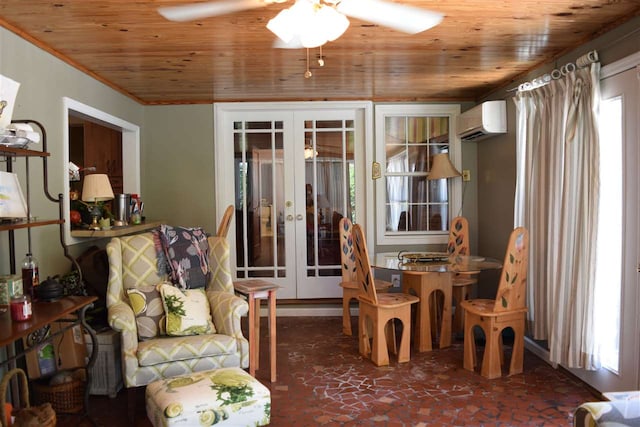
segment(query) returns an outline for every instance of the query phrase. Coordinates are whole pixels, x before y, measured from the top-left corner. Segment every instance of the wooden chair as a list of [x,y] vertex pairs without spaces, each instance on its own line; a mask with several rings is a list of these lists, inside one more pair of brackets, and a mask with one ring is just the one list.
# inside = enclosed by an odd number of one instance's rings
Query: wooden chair
[[[395,347],[395,343],[389,343],[386,338],[387,328],[393,328],[394,319],[398,319],[402,325],[402,333],[397,353],[398,363],[410,361],[411,304],[418,303],[418,297],[402,293],[387,293],[377,294],[374,282],[364,235],[360,227],[357,223],[353,228],[354,249],[356,261],[356,273],[360,291],[358,296],[359,306],[359,353],[365,357],[370,357],[373,363],[377,366],[389,365],[388,347]],[[367,326],[367,322],[371,322],[372,330],[371,334]]]
[[[478,270],[469,272],[462,272],[458,273],[453,277],[452,288],[452,299],[454,300],[456,308],[453,315],[452,328],[453,332],[460,333],[463,331],[464,323],[464,312],[461,306],[462,301],[469,299],[472,286],[477,283]],[[459,216],[452,219],[450,226],[449,237],[447,248],[447,252],[451,255],[461,255],[470,256],[469,231],[468,222],[466,218]]]
[[502,345],[502,333],[505,328],[512,328],[514,335],[514,339],[509,372],[509,376],[523,372],[523,363],[525,316],[527,309],[525,302],[528,258],[528,231],[524,228],[518,227],[511,234],[505,257],[499,285],[495,300],[481,299],[463,301],[461,305],[465,311],[464,338],[464,368],[473,371],[476,365],[476,351],[474,331],[474,326],[480,326],[484,332],[486,342],[481,369],[481,375],[490,379],[500,377],[502,373],[502,366],[504,359]]
[[233,216],[235,208],[234,205],[229,205],[226,209],[220,222],[218,226],[216,236],[219,237],[226,237],[229,229],[231,220]]
[[[352,335],[350,308],[350,304],[352,300],[357,300],[359,292],[359,288],[356,275],[356,269],[354,249],[352,233],[353,227],[352,221],[344,217],[339,220],[340,246],[340,250],[342,269],[342,280],[340,285],[343,289],[342,306],[343,304],[343,333],[348,336]],[[375,278],[374,282],[377,292],[384,292],[393,285],[389,282]]]

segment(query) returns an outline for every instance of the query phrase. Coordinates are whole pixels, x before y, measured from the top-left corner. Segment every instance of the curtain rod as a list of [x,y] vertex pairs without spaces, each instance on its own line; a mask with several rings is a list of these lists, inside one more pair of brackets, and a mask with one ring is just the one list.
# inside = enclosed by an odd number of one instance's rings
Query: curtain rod
[[549,83],[553,80],[559,79],[574,71],[578,68],[583,68],[588,66],[593,63],[597,62],[599,59],[597,51],[593,50],[583,55],[576,59],[575,63],[570,62],[543,75],[533,79],[533,80],[522,83],[517,87],[505,90],[508,92],[517,91],[525,91],[532,90],[545,85]]

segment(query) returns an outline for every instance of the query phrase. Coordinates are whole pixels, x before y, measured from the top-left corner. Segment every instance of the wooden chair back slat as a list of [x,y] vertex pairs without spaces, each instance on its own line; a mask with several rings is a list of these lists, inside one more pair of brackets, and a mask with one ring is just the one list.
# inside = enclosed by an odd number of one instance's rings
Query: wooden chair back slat
[[469,227],[467,219],[461,216],[459,216],[452,219],[450,226],[449,238],[447,248],[447,254],[456,256],[459,255],[466,256],[470,255],[469,240]]
[[221,237],[227,237],[228,232],[230,225],[230,223],[234,213],[234,205],[229,205],[226,209],[220,222],[217,231],[216,236]]
[[499,312],[510,311],[526,307],[526,296],[525,292],[527,279],[528,255],[529,242],[528,231],[523,227],[518,227],[512,231],[507,248],[494,307],[494,312]]
[[352,238],[353,236],[357,280],[360,290],[359,298],[363,299],[374,305],[378,305],[378,300],[369,259],[368,251],[365,238],[361,228],[357,223],[353,227]]
[[343,217],[339,223],[340,247],[342,274],[342,282],[354,282],[357,280],[354,248],[352,233],[353,233],[353,225],[350,219]]

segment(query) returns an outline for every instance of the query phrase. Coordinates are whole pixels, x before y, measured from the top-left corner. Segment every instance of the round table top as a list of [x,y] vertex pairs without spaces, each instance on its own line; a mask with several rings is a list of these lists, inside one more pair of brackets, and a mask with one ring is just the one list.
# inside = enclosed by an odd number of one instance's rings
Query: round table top
[[446,253],[442,252],[410,252],[403,251],[399,252],[376,253],[372,260],[372,267],[394,270],[422,272],[468,272],[502,268],[502,264],[499,260],[475,255],[467,256],[450,256]]

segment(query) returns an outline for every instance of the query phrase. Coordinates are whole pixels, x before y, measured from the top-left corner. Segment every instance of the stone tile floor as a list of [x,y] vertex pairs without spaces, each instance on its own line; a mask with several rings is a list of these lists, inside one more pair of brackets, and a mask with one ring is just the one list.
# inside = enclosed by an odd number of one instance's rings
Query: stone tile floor
[[[583,383],[561,370],[556,370],[526,350],[523,374],[491,380],[462,368],[463,354],[462,340],[455,340],[450,348],[423,353],[412,351],[409,363],[396,364],[392,355],[389,367],[377,367],[359,355],[357,338],[344,336],[341,332],[341,317],[281,317],[277,319],[278,381],[270,384],[266,324],[262,329],[261,367],[256,375],[272,392],[272,426],[458,426],[572,426],[572,412],[581,402],[598,399]],[[97,426],[128,426],[126,415],[127,394],[123,389],[114,400],[104,396],[91,396],[90,417]],[[135,426],[149,427],[144,410],[144,388],[137,391],[137,411]],[[77,417],[60,415],[58,425],[79,427],[92,424]]]

